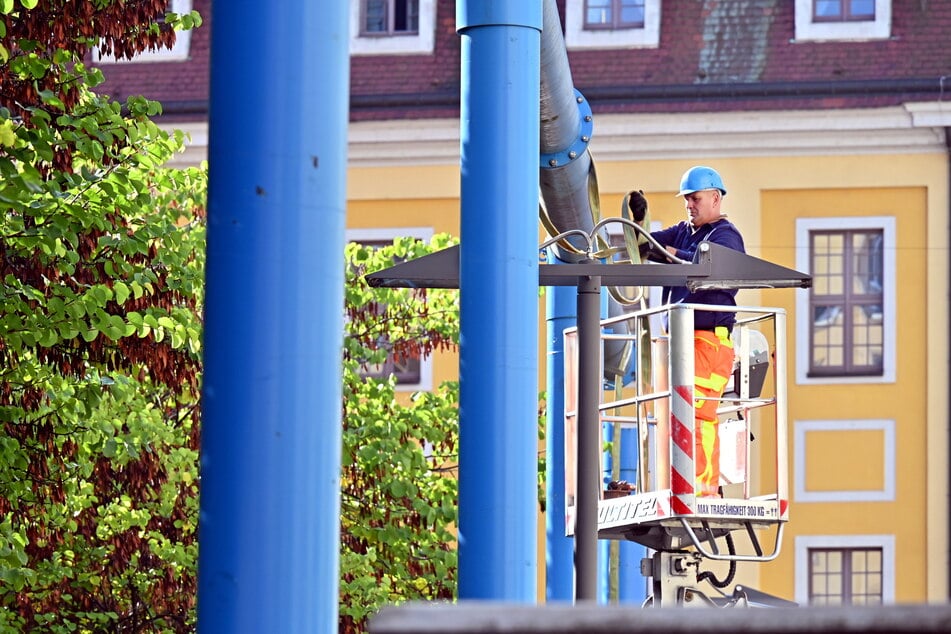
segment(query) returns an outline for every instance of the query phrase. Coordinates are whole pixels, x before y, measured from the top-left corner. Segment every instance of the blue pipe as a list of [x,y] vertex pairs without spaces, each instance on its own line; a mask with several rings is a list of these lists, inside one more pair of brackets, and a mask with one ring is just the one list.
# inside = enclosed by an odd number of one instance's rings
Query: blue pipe
[[348,3],[272,3],[234,0],[215,4],[211,76],[207,263],[198,581],[198,631],[207,633],[296,632],[336,633],[338,628],[339,511],[342,377],[341,372],[349,71]]
[[[577,324],[577,288],[559,286],[546,289],[547,357],[546,471],[546,602],[571,602],[574,598],[574,564],[573,559],[574,543],[573,538],[566,536],[565,513],[565,486],[564,367],[564,330]],[[561,262],[550,253],[549,260],[553,263]]]
[[533,212],[538,205],[539,97],[539,55],[542,14],[540,0],[509,2],[461,0],[457,3],[457,27],[462,39],[461,80],[460,401],[460,434],[458,599],[486,599],[533,603],[537,600],[537,492],[538,272],[537,221]]
[[[647,596],[645,579],[641,573],[640,566],[641,560],[647,556],[647,548],[635,542],[620,540],[618,551],[618,577],[616,602],[622,604],[642,604]],[[637,465],[636,444],[638,440],[636,429],[622,428],[620,434],[619,479],[633,484],[637,482]],[[610,540],[599,540],[599,575],[598,602],[604,604],[611,603],[610,588]],[[603,452],[604,465],[603,469],[605,484],[613,479],[614,464],[612,452]],[[610,442],[616,441],[613,423],[607,422],[602,427],[605,441]]]
[[[642,559],[647,557],[647,547],[630,541],[621,541],[619,546],[618,579],[618,602],[624,604],[631,603],[642,604],[647,596],[647,589],[644,577],[641,573],[640,564]],[[637,482],[637,455],[635,450],[638,440],[636,429],[627,428],[620,430],[622,453],[620,457],[620,478],[631,483]]]

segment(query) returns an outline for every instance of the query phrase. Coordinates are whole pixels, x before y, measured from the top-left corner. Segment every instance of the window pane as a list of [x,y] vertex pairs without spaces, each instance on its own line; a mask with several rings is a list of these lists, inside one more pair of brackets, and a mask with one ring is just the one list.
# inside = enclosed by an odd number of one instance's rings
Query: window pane
[[418,32],[418,0],[395,0],[394,23],[394,32]]
[[835,326],[841,326],[843,313],[841,305],[823,305],[814,307],[814,312],[813,325],[815,329],[823,328],[823,329]]
[[850,7],[850,13],[852,18],[869,19],[874,19],[875,15],[875,0],[851,0]]
[[825,572],[826,553],[822,551],[811,551],[811,561],[812,573],[818,573]]
[[840,573],[826,575],[827,585],[827,592],[830,596],[836,596],[841,597],[843,590],[842,584],[843,582],[843,575]]
[[420,382],[420,360],[418,357],[412,358],[406,358],[392,357],[392,372],[396,374],[398,383],[412,384]]
[[827,555],[828,572],[841,572],[843,568],[843,553],[839,551],[830,551]]
[[586,25],[597,25],[608,26],[612,24],[611,0],[588,0],[587,4],[586,19],[585,18]]
[[843,19],[841,0],[816,0],[815,5],[815,16],[818,18],[834,18]]
[[644,0],[621,0],[620,19],[620,26],[643,26],[644,22]]
[[364,26],[365,32],[372,33],[379,33],[387,31],[386,9],[386,0],[366,0],[365,22]]
[[853,270],[852,292],[858,294],[880,294],[883,288],[882,279],[883,260],[882,243],[882,236],[878,233],[856,233],[852,236]]

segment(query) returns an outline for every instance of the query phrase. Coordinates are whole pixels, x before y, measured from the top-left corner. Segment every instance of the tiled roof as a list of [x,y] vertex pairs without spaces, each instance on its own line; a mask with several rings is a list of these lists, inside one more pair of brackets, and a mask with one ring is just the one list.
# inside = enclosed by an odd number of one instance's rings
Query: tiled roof
[[[934,101],[945,98],[945,82],[951,89],[951,51],[951,0],[893,0],[891,38],[871,41],[795,41],[794,0],[662,0],[659,47],[568,51],[574,85],[587,96],[596,112],[692,112],[753,109],[813,109],[884,106],[919,100]],[[442,117],[458,115],[461,43],[456,30],[454,0],[437,0],[435,51],[432,55],[364,55],[351,57],[351,117],[355,120]],[[207,113],[211,19],[211,0],[194,0],[194,7],[203,15],[204,25],[193,34],[190,59],[186,62],[110,65],[104,69],[108,80],[101,90],[121,99],[130,94],[144,94],[165,104],[167,112],[200,119]],[[564,17],[564,0],[558,0],[559,9]]]

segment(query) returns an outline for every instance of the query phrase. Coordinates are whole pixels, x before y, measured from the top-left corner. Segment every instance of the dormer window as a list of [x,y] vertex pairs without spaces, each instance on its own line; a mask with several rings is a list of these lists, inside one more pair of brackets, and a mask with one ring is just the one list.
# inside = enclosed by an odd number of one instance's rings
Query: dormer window
[[350,0],[350,55],[387,55],[432,54],[434,50],[436,23],[436,0]]
[[584,28],[589,30],[612,29],[643,28],[645,21],[645,0],[585,0],[585,21]]
[[795,0],[795,42],[836,41],[866,41],[888,39],[891,35],[892,0]]
[[565,42],[569,50],[626,48],[657,48],[659,43],[661,0],[568,0],[565,4]]

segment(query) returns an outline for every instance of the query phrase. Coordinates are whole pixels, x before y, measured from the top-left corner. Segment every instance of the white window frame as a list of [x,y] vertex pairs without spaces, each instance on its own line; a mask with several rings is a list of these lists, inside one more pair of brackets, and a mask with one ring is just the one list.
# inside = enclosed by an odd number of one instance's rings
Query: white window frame
[[810,266],[809,237],[811,231],[828,230],[859,230],[864,229],[881,230],[883,234],[883,320],[886,325],[886,332],[890,334],[883,343],[883,366],[881,376],[808,377],[809,366],[811,314],[809,308],[809,289],[799,289],[796,293],[796,339],[799,343],[796,347],[796,384],[803,385],[843,384],[877,384],[894,383],[896,379],[897,324],[896,251],[896,219],[892,216],[876,216],[872,217],[848,217],[802,218],[796,220],[796,270],[809,271]]
[[882,552],[882,603],[886,605],[895,603],[895,535],[824,535],[796,536],[795,541],[795,601],[802,607],[809,607],[809,549],[845,549],[880,548]]
[[[95,63],[100,64],[142,63],[175,62],[188,61],[190,54],[190,48],[191,30],[176,32],[176,41],[171,49],[160,49],[153,51],[144,51],[136,55],[131,59],[117,59],[112,55],[101,56],[97,48],[93,50],[92,58]],[[191,0],[171,0],[169,11],[180,15],[191,12],[193,4]]]
[[[874,420],[818,420],[798,421],[794,422],[794,439],[793,498],[796,503],[841,503],[864,502],[894,502],[896,495],[896,422],[890,419]],[[839,432],[843,431],[880,431],[883,436],[883,453],[881,457],[883,473],[882,489],[808,491],[806,487],[807,475],[807,464],[806,437],[808,433]],[[869,457],[870,462],[876,458]]]
[[892,0],[875,0],[875,20],[871,21],[813,22],[813,0],[795,0],[795,41],[861,41],[887,39],[891,34]]
[[568,49],[581,50],[590,49],[633,48],[658,48],[661,10],[661,0],[645,0],[644,28],[630,28],[614,30],[603,29],[585,30],[584,11],[585,0],[566,0],[565,13],[565,42]]
[[351,56],[373,55],[432,54],[434,50],[436,22],[436,0],[419,0],[419,11],[418,32],[414,34],[377,35],[366,37],[360,35],[360,24],[363,0],[350,0],[350,52]]
[[[433,227],[394,227],[392,228],[375,228],[347,229],[345,235],[347,242],[375,242],[392,241],[399,237],[410,237],[428,242],[434,235]],[[433,363],[431,355],[425,355],[420,358],[420,378],[418,383],[398,383],[395,391],[402,392],[431,391],[433,387]]]

